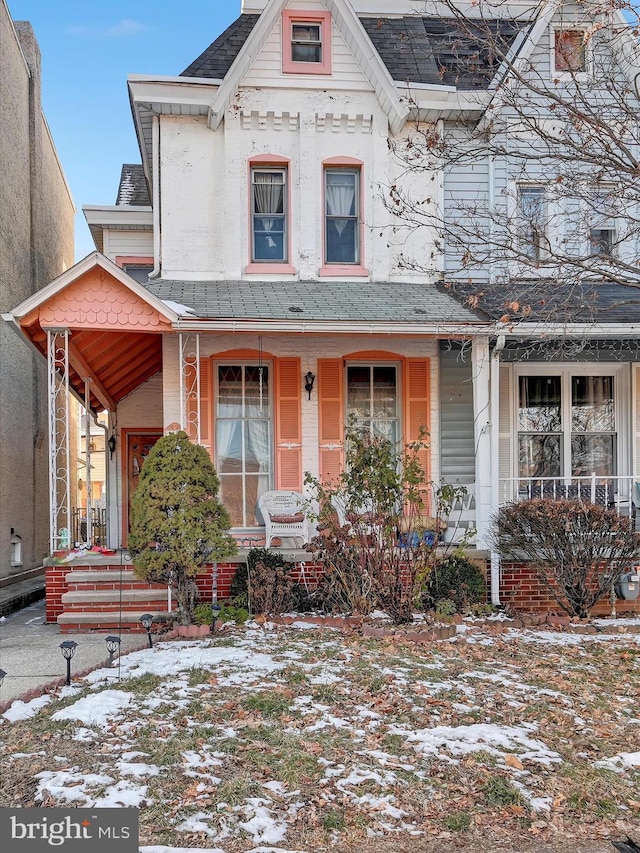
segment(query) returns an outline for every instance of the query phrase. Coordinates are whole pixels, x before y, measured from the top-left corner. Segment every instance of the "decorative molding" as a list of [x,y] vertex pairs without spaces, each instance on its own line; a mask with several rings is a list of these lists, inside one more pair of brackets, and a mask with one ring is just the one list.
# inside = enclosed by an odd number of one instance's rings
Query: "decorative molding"
[[280,131],[284,130],[293,131],[298,131],[300,124],[300,114],[296,113],[252,110],[241,110],[240,115],[241,128],[244,130],[267,130]]
[[354,133],[357,132],[368,134],[372,133],[373,116],[370,114],[366,115],[362,114],[350,114],[316,113],[316,127],[319,132],[325,131]]

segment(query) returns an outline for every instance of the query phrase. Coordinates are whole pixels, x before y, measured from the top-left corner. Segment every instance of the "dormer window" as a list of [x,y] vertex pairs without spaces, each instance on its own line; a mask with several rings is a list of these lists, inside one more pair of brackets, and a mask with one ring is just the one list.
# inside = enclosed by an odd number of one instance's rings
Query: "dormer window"
[[321,24],[317,23],[301,22],[292,22],[291,47],[291,57],[293,62],[303,62],[322,63],[322,29]]
[[290,9],[283,12],[282,25],[282,60],[283,74],[331,74],[331,18],[329,12],[298,12]]
[[554,67],[556,72],[567,74],[585,73],[587,69],[587,57],[585,39],[585,33],[580,30],[556,30],[554,36]]

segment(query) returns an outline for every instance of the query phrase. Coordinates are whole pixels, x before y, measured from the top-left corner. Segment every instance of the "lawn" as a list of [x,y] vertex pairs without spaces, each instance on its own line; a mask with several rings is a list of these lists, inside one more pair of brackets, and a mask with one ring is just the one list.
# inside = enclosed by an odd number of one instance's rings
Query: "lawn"
[[235,853],[250,851],[388,851],[509,850],[614,851],[609,840],[640,832],[640,634],[583,635],[514,629],[498,636],[483,628],[465,627],[455,639],[419,646],[396,639],[373,640],[310,627],[277,628],[267,625],[228,630],[218,637],[199,641],[168,641],[121,658],[120,667],[98,670],[75,684],[27,704],[16,701],[1,719],[2,764],[0,796],[1,806],[140,806],[140,849],[146,853],[199,848]]

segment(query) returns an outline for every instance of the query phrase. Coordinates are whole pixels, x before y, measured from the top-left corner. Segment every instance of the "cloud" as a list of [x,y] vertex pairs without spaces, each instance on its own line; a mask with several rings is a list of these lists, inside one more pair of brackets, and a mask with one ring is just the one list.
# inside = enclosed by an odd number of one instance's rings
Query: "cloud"
[[119,38],[133,36],[148,29],[146,25],[131,19],[124,19],[112,26],[101,28],[85,25],[73,25],[66,27],[64,31],[70,35],[85,36],[95,36],[113,38]]
[[131,19],[124,19],[116,25],[105,30],[104,35],[111,37],[119,37],[135,35],[140,32],[141,32],[148,28],[143,24]]

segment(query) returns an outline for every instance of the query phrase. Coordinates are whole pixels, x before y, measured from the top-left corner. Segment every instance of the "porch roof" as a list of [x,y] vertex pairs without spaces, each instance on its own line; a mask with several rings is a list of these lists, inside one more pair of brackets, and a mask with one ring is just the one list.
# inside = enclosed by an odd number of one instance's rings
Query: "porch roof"
[[202,281],[157,280],[145,285],[152,294],[162,300],[188,307],[200,319],[257,320],[294,320],[314,322],[359,323],[414,323],[417,327],[437,324],[487,324],[488,318],[484,312],[462,304],[446,292],[433,285],[391,282],[278,281]]
[[170,331],[177,316],[170,306],[164,304],[104,256],[95,251],[41,290],[31,296],[3,318],[19,329],[42,355],[47,356],[47,330],[69,330],[69,352],[68,375],[70,386],[80,398],[84,399],[86,379],[90,379],[90,406],[96,412],[104,409],[115,410],[116,404],[162,368],[162,333]]
[[553,323],[559,325],[563,324],[582,325],[586,331],[592,329],[593,336],[597,337],[606,326],[640,325],[640,282],[621,283],[608,281],[536,280],[512,281],[500,286],[490,286],[485,282],[449,282],[446,289],[464,305],[473,304],[491,319],[515,323],[513,330]]

